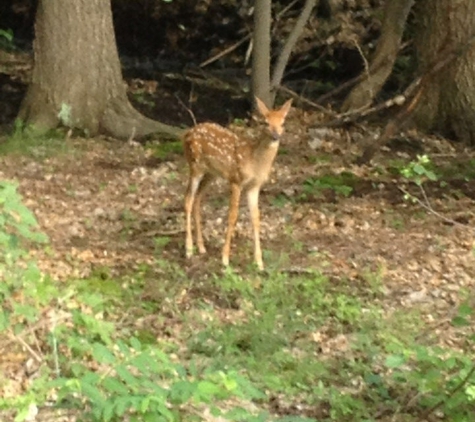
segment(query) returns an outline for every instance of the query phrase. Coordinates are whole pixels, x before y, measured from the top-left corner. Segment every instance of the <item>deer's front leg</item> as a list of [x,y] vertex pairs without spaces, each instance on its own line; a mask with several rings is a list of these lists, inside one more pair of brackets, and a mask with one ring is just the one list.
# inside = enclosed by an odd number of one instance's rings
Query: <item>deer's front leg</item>
[[253,228],[254,242],[254,254],[255,262],[259,270],[263,270],[264,266],[262,258],[262,254],[260,242],[260,222],[259,199],[260,187],[253,187],[247,191],[247,197],[250,216]]
[[229,266],[229,259],[231,243],[235,228],[238,216],[238,212],[241,192],[241,187],[235,183],[231,183],[231,191],[229,207],[228,225],[227,230],[225,241],[223,249],[222,260],[224,266]]

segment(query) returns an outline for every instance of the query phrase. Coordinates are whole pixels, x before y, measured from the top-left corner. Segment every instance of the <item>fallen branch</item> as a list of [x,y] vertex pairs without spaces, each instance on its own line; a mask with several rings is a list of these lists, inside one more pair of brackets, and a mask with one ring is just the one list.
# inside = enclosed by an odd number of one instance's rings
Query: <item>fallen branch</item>
[[199,65],[200,69],[218,60],[228,54],[232,52],[247,41],[251,39],[251,34],[247,34],[247,35],[237,42],[219,53],[206,60]]
[[[424,198],[424,202],[419,198],[415,196],[405,189],[399,186],[398,189],[403,193],[408,196],[412,198],[423,208],[432,214],[439,218],[445,222],[465,229],[470,228],[466,225],[458,222],[445,216],[434,209],[430,203],[429,199],[423,187],[419,185],[419,187]],[[470,230],[475,233],[475,229]]]
[[294,91],[282,85],[277,88],[277,90],[284,92],[294,98],[305,104],[317,109],[323,113],[329,116],[334,117],[335,113],[320,105],[300,95]]

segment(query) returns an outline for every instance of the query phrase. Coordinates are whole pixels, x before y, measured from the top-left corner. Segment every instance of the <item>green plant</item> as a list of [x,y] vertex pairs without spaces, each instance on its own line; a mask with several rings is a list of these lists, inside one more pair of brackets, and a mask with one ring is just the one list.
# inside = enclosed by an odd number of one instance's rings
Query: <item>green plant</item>
[[6,30],[2,29],[0,29],[0,47],[5,48],[3,49],[9,50],[13,49],[14,45],[13,40],[14,39],[13,32],[11,29]]
[[4,264],[8,265],[12,264],[26,253],[25,242],[39,243],[43,243],[47,241],[47,237],[42,233],[38,231],[38,225],[34,216],[30,210],[22,204],[22,199],[17,190],[17,185],[11,182],[0,181],[0,246],[2,249],[2,260]]
[[303,196],[306,197],[310,196],[321,197],[326,189],[334,192],[338,195],[341,195],[347,198],[353,191],[353,185],[356,181],[356,177],[353,173],[347,172],[343,172],[337,175],[333,174],[329,174],[314,178],[309,178],[305,180],[303,187]]
[[[385,358],[385,365],[391,371],[391,376],[387,381],[387,385],[405,391],[416,391],[415,401],[420,405],[423,410],[424,419],[439,408],[451,421],[469,421],[473,412],[475,377],[475,366],[471,357],[463,353],[438,346],[427,346],[415,344],[401,348],[400,344],[393,343],[388,349],[391,353]],[[463,304],[459,307],[457,315],[451,320],[454,326],[468,327],[473,325],[472,317],[475,311],[469,304]],[[465,338],[473,345],[475,336],[472,332]]]
[[404,167],[400,169],[400,173],[407,179],[415,183],[416,185],[421,186],[425,181],[429,180],[433,181],[437,181],[438,177],[434,171],[434,167],[429,157],[429,156],[425,155],[417,155],[417,160],[412,161]]
[[159,236],[154,238],[154,245],[156,253],[161,253],[165,247],[169,244],[171,240],[169,236]]
[[160,160],[168,160],[171,156],[176,155],[183,155],[183,145],[181,141],[169,141],[165,142],[161,142],[160,144],[149,144],[148,147],[152,152],[154,157]]
[[7,39],[10,42],[14,41],[13,40],[13,31],[10,29],[6,30],[0,29],[0,37]]
[[200,420],[193,413],[193,403],[207,403],[215,413],[221,413],[215,404],[224,399],[234,396],[250,398],[260,398],[264,397],[247,380],[236,372],[213,371],[195,372],[192,365],[189,369],[171,361],[169,357],[156,346],[145,345],[135,338],[131,338],[129,342],[117,341],[108,345],[100,342],[92,342],[81,348],[81,353],[89,355],[101,367],[101,371],[91,371],[86,363],[72,362],[69,376],[56,379],[51,383],[51,387],[58,388],[58,402],[80,408],[86,407],[91,421],[106,421],[122,419],[127,414],[130,421],[180,421],[188,413],[188,420]]
[[73,147],[71,143],[65,142],[64,136],[64,132],[58,129],[48,131],[47,134],[37,130],[30,126],[26,126],[22,120],[16,119],[14,123],[14,128],[12,133],[4,142],[0,143],[0,154],[5,155],[14,155],[29,156],[34,158],[39,161],[52,156],[56,156],[67,153],[69,155],[77,151],[76,146]]

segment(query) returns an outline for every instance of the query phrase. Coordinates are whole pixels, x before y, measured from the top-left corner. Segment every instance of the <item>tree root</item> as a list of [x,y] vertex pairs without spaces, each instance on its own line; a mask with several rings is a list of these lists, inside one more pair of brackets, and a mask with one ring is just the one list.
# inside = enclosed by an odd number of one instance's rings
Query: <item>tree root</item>
[[134,109],[128,101],[121,98],[117,98],[110,101],[101,119],[100,124],[101,131],[119,139],[131,139],[135,137],[139,140],[149,135],[155,134],[162,137],[166,137],[174,139],[180,138],[184,132],[183,129],[165,124],[151,119],[144,116]]

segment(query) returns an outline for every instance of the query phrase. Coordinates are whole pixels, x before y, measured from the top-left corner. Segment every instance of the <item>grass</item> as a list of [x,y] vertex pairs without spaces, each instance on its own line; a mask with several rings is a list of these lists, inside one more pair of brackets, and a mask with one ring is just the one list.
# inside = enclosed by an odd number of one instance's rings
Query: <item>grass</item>
[[180,141],[169,141],[165,142],[158,143],[151,143],[146,146],[152,151],[153,158],[154,157],[161,160],[166,160],[170,159],[174,156],[178,155],[183,156],[183,143]]

